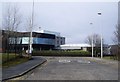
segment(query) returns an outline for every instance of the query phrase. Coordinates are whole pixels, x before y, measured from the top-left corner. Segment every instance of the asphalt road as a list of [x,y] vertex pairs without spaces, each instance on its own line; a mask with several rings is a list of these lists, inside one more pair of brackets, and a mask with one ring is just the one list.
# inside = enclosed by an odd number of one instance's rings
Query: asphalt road
[[27,75],[25,79],[28,80],[118,80],[118,62],[116,61],[110,61],[102,60],[97,58],[93,58],[92,60],[92,58],[76,57],[45,57],[48,61],[48,62],[44,64],[45,65],[39,67],[29,74]]

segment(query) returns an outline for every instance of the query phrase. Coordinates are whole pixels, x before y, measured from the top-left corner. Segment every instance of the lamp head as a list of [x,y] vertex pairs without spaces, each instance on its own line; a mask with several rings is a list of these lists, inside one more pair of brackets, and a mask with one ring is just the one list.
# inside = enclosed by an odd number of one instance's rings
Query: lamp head
[[101,16],[103,14],[100,12],[98,12],[98,15]]

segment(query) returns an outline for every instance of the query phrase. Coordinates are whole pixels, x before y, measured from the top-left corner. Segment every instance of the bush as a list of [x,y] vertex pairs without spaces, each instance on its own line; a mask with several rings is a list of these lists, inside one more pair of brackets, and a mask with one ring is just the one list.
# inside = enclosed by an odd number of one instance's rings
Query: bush
[[88,56],[86,57],[91,56],[91,53],[87,51],[79,50],[65,51],[57,51],[53,50],[55,51],[33,51],[33,54],[31,55],[36,56]]

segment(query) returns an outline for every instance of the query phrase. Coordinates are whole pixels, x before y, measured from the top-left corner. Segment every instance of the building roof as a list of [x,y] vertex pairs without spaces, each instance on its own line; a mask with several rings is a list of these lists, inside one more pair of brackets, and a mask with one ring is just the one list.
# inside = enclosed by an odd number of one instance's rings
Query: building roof
[[66,44],[64,45],[60,45],[61,47],[66,46],[76,46],[79,47],[77,46],[82,47],[91,47],[91,45],[87,44]]
[[66,44],[64,45],[60,45],[60,49],[81,49],[83,47],[91,47],[91,45],[87,44]]
[[37,31],[32,31],[35,32],[40,33],[53,34],[57,36],[60,36],[60,33],[59,32],[55,32],[46,30],[39,30]]

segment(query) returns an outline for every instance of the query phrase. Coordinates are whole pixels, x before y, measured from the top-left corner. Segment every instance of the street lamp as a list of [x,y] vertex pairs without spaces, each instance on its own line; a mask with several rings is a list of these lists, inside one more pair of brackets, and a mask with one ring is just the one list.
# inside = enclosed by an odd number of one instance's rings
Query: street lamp
[[[94,49],[93,46],[93,32],[92,35],[92,58],[94,54],[93,49]],[[93,25],[93,23],[90,23],[90,25]]]
[[29,56],[31,59],[32,51],[32,41],[33,43],[32,35],[32,31],[34,18],[34,0],[33,0],[32,11],[32,17],[30,30],[30,37],[29,50]]
[[[101,34],[101,58],[103,58],[103,47],[102,36],[102,32]],[[97,13],[99,17],[100,16],[103,14],[100,12]]]

